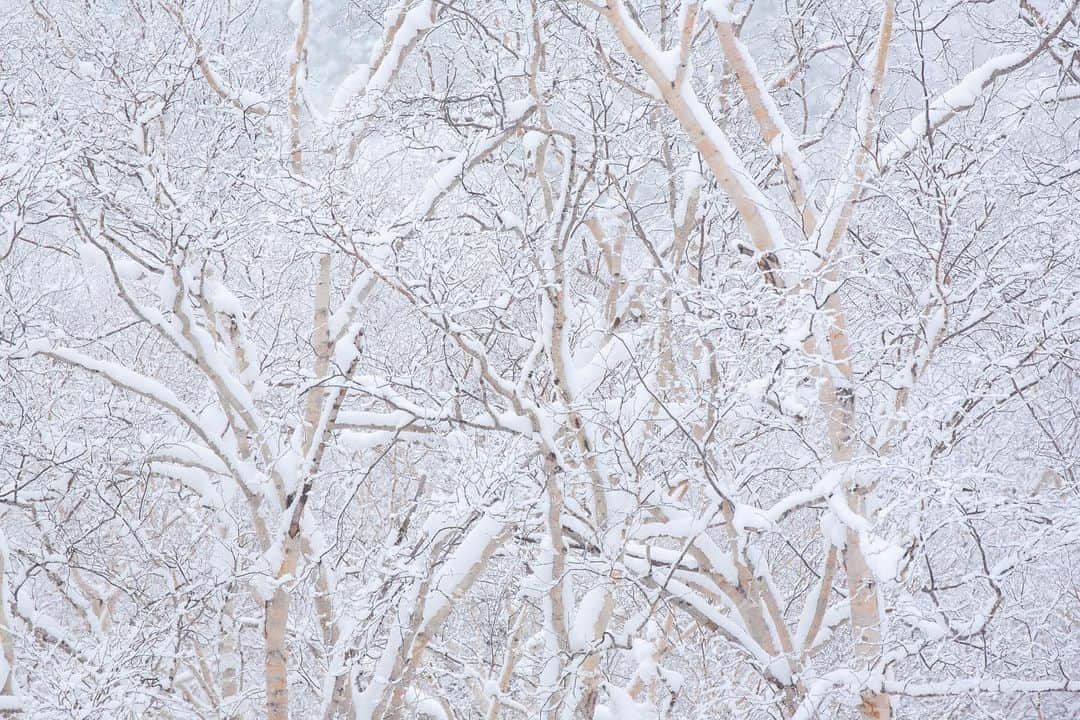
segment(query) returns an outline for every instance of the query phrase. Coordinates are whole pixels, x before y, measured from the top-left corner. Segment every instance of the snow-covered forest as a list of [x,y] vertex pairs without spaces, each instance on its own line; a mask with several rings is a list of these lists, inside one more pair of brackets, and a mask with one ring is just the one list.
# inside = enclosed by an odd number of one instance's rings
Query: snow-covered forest
[[1080,80],[1080,1],[1046,0],[0,0],[0,716],[58,719],[643,720],[1065,719],[1080,716]]

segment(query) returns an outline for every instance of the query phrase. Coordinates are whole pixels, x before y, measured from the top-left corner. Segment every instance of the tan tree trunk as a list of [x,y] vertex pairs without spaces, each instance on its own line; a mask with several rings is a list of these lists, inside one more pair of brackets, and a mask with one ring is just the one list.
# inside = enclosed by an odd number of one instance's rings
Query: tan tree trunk
[[282,585],[293,577],[298,563],[298,550],[295,538],[285,536],[284,541],[284,556],[276,579],[278,583],[270,599],[264,606],[265,675],[267,720],[287,720],[289,716],[288,668],[287,634],[289,617],[290,599],[287,589]]
[[0,676],[0,696],[12,696],[16,694],[16,687],[14,679],[14,669],[15,665],[12,623],[9,607],[9,596],[7,578],[8,566],[10,562],[6,537],[0,528],[0,652],[2,652],[3,672]]
[[221,696],[224,701],[237,696],[239,689],[239,661],[235,617],[235,601],[233,595],[233,587],[227,590],[228,596],[222,611],[220,627],[221,638],[219,648],[219,665]]
[[[729,145],[724,134],[707,113],[690,88],[683,85],[690,81],[681,74],[676,78],[669,78],[640,43],[633,27],[634,22],[621,0],[609,0],[603,11],[617,37],[627,52],[646,72],[690,141],[709,167],[717,181],[734,206],[745,225],[755,248],[763,257],[762,261],[771,264],[776,258],[770,257],[777,248],[777,223],[768,210],[768,202],[758,187],[748,179],[749,175]],[[781,282],[771,271],[768,276],[773,283]]]
[[[851,624],[859,670],[871,670],[880,661],[882,649],[882,616],[875,576],[865,557],[858,532],[848,529],[843,556],[848,581]],[[850,384],[852,375],[849,344],[844,316],[837,293],[832,293],[825,309],[831,319],[828,336],[832,357],[843,378],[841,387],[829,382],[823,388],[829,420],[833,459],[836,464],[846,464],[852,459],[855,421],[854,394]],[[860,146],[856,152],[852,189],[841,210],[840,217],[828,239],[827,256],[832,254],[847,229],[856,199],[861,192],[869,148],[872,119],[876,116],[891,40],[894,15],[894,0],[885,0],[882,19],[865,109]],[[892,716],[890,695],[874,690],[863,691],[860,713],[869,720],[888,720]],[[863,496],[857,492],[844,499],[860,515],[865,511]],[[837,280],[835,269],[831,269],[826,275],[831,282]]]

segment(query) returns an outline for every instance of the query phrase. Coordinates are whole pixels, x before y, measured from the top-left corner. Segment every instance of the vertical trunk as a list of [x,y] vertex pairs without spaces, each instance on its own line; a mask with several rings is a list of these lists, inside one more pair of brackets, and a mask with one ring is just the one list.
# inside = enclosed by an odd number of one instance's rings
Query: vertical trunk
[[302,82],[301,78],[306,50],[306,44],[310,23],[311,0],[301,0],[301,16],[290,55],[289,70],[289,84],[288,95],[290,130],[291,164],[293,172],[299,175],[302,171],[302,158],[300,130],[300,90]]
[[267,720],[288,720],[289,714],[288,668],[287,636],[290,600],[289,595],[283,584],[291,579],[296,571],[298,550],[295,538],[284,537],[284,557],[276,579],[278,583],[270,599],[264,606],[265,673]]
[[[850,346],[844,314],[837,293],[832,293],[825,307],[829,318],[828,345],[839,377],[825,379],[822,390],[829,426],[828,430],[835,465],[846,465],[852,459],[855,422],[854,392],[851,382]],[[843,558],[849,589],[850,615],[857,663],[860,670],[874,670],[881,658],[883,620],[874,573],[866,561],[858,532],[848,529]],[[838,197],[842,203],[838,218],[824,238],[827,262],[845,233],[857,198],[861,194],[873,120],[876,116],[891,41],[895,8],[893,0],[885,0],[866,101],[859,123],[860,143],[854,159],[853,182],[846,198]],[[887,720],[892,717],[890,696],[871,688],[863,692],[860,713],[868,720]],[[844,499],[857,514],[865,511],[863,497],[858,490]],[[834,264],[826,273],[827,280],[834,282],[840,278]]]
[[265,617],[264,624],[265,656],[266,698],[267,720],[287,720],[288,714],[287,653],[285,645],[289,608],[289,599],[285,589],[278,587],[274,592],[271,598],[264,606]]
[[[855,645],[855,652],[860,668],[871,669],[880,661],[882,646],[882,618],[874,575],[865,558],[858,533],[849,529],[847,533],[844,561],[847,575],[852,629]],[[865,691],[859,709],[864,718],[875,720],[886,720],[891,717],[891,703],[888,695],[875,691]],[[862,511],[860,500],[853,509],[857,512]]]
[[[324,714],[324,720],[329,720],[340,717],[350,717],[352,713],[350,686],[351,677],[347,665],[340,672],[334,676],[334,683],[330,701]],[[347,651],[344,657],[347,661],[351,654]]]
[[[297,563],[298,543],[288,528],[280,528],[283,558],[276,579],[278,583],[270,599],[264,606],[265,680],[267,720],[288,720],[289,712],[287,636],[290,598],[281,582],[294,574]],[[290,55],[288,74],[288,106],[290,129],[290,163],[292,172],[299,175],[304,171],[300,132],[300,93],[307,38],[310,25],[311,0],[300,0],[301,15]],[[320,257],[319,276],[316,283],[313,339],[316,355],[316,376],[321,377],[319,366],[325,367],[324,349],[327,330],[325,303],[320,302],[325,292],[328,297],[330,259],[327,254]],[[312,390],[308,397],[305,416],[305,451],[310,444],[321,407],[321,388]],[[286,505],[291,505],[297,487],[286,488]]]
[[486,715],[486,720],[496,720],[500,715],[501,703],[500,698],[509,691],[511,681],[520,652],[520,645],[527,615],[523,608],[518,613],[511,631],[497,685],[498,695],[491,698]]
[[[324,720],[349,715],[350,710],[348,658],[350,653],[343,645],[348,642],[348,638],[342,638],[334,613],[332,596],[334,584],[324,561],[319,563],[316,575],[314,605],[319,620],[327,655],[328,677],[332,682],[330,697],[324,711]],[[312,550],[305,537],[304,553],[310,555]]]
[[[601,678],[599,665],[602,656],[600,652],[591,652],[582,662],[578,673],[581,687],[575,710],[575,717],[584,720],[590,720],[594,717],[595,709],[599,695],[598,689]],[[602,637],[612,616],[614,605],[612,594],[605,588],[602,609],[596,618],[594,626],[590,628],[589,642],[594,642]]]
[[7,578],[8,567],[10,560],[6,537],[0,528],[0,651],[2,655],[0,659],[0,696],[9,697],[16,694],[16,687],[14,679],[14,648],[11,617],[9,610],[9,596]]
[[227,589],[228,597],[222,610],[220,629],[221,638],[219,652],[219,665],[221,696],[226,703],[237,696],[239,688],[238,684],[240,668],[237,639],[237,632],[235,620],[235,601],[233,595],[233,587]]
[[545,554],[549,556],[541,559],[550,575],[545,578],[549,583],[547,595],[544,602],[545,650],[548,656],[541,674],[540,689],[551,692],[551,696],[542,700],[543,704],[549,708],[548,717],[552,720],[556,717],[563,698],[562,683],[562,659],[569,652],[565,596],[566,550],[562,527],[563,494],[559,483],[558,470],[553,461],[549,460],[545,462],[547,493],[546,522],[550,547]]
[[[329,329],[329,306],[331,283],[332,256],[328,253],[319,255],[318,275],[316,280],[313,304],[313,318],[312,341],[315,356],[313,369],[316,382],[325,377],[329,369],[330,348]],[[305,455],[309,453],[321,412],[325,391],[321,384],[309,389],[305,411],[305,424],[304,449]]]
[[[882,647],[882,617],[875,578],[862,550],[860,534],[856,530],[848,529],[842,555],[849,589],[850,616],[857,667],[861,670],[873,670],[880,659]],[[823,383],[823,399],[827,411],[833,462],[839,466],[847,463],[853,458],[853,442],[854,404],[853,391],[847,383],[851,372],[846,353],[846,339],[840,325],[841,342],[835,343],[832,348],[835,361],[843,374],[841,387],[837,388],[832,379],[826,377]],[[891,716],[891,703],[888,695],[870,689],[863,692],[859,711],[866,720],[888,720]],[[865,509],[861,494],[857,491],[853,493],[845,492],[845,500],[855,512],[861,514]],[[845,350],[841,353],[837,350],[841,347]]]

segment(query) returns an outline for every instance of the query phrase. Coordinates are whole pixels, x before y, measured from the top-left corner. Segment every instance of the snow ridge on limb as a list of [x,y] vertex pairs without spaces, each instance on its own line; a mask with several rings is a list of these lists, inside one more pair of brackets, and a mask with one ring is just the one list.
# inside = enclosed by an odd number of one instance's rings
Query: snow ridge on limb
[[212,65],[202,44],[187,26],[181,9],[168,0],[163,0],[162,5],[168,14],[173,17],[195,55],[195,62],[207,84],[214,93],[240,111],[262,116],[269,114],[270,108],[263,97],[249,90],[235,88],[223,78]]
[[409,212],[410,220],[406,222],[399,222],[395,227],[431,218],[438,204],[456,187],[461,183],[465,172],[477,166],[488,158],[501,146],[518,132],[521,126],[534,112],[537,106],[531,98],[524,98],[507,104],[507,116],[502,127],[479,139],[474,148],[460,151],[452,158],[444,163],[427,182],[423,190],[417,197],[415,207]]
[[[487,565],[509,526],[498,517],[502,509],[497,502],[472,520],[470,529],[459,539],[453,550],[441,564],[421,570],[420,578],[409,583],[398,604],[396,621],[390,621],[388,641],[379,656],[374,673],[367,686],[354,697],[356,720],[373,720],[397,711],[428,646],[449,615],[457,599],[472,586]],[[432,561],[443,551],[446,540],[439,537],[459,522],[455,518],[448,517],[429,521],[429,536],[435,542],[431,554]]]
[[701,155],[732,202],[747,228],[760,262],[765,264],[767,280],[782,287],[785,283],[776,266],[775,254],[787,248],[779,222],[773,214],[772,203],[759,188],[721,129],[712,118],[694,91],[691,79],[672,72],[668,58],[655,45],[628,11],[623,0],[608,0],[602,11],[625,50],[645,71],[657,92],[674,114],[689,139]]
[[855,204],[863,191],[863,185],[868,169],[867,163],[871,148],[871,135],[876,121],[892,38],[895,13],[895,0],[885,0],[883,11],[865,98],[859,110],[854,149],[850,160],[841,171],[846,177],[834,185],[827,200],[825,216],[812,238],[816,254],[823,259],[821,263],[827,267],[846,232],[853,213]]
[[[379,45],[374,49],[368,62],[353,69],[340,84],[331,103],[331,113],[335,123],[348,125],[349,139],[346,156],[351,160],[359,149],[367,120],[374,111],[376,97],[386,91],[397,76],[407,56],[427,31],[433,26],[438,10],[433,0],[421,0],[410,8],[408,0],[401,0],[391,21],[387,25]],[[356,104],[358,98],[363,101],[357,112],[357,118],[347,119],[347,110]]]
[[915,114],[908,126],[883,148],[878,157],[878,163],[881,173],[912,152],[926,137],[944,125],[957,115],[973,107],[983,93],[1000,77],[1026,65],[1031,59],[1028,53],[1009,53],[992,58],[968,73],[957,85],[935,97],[929,104],[928,108]]
[[174,392],[158,380],[136,372],[116,363],[98,360],[86,354],[64,347],[54,347],[46,341],[30,344],[30,355],[42,355],[72,365],[80,367],[109,381],[113,385],[141,396],[169,411],[197,435],[226,466],[236,479],[247,487],[247,482],[254,479],[251,473],[235,454],[235,450],[206,430],[196,414],[186,406]]
[[400,2],[395,19],[388,25],[381,42],[374,52],[370,62],[357,67],[343,80],[334,97],[331,108],[335,114],[344,112],[357,97],[384,91],[393,80],[409,50],[421,35],[433,25],[434,3],[430,0],[422,0],[409,9],[407,2]]
[[800,149],[799,144],[772,97],[749,50],[737,36],[733,17],[723,0],[710,0],[705,7],[714,20],[714,27],[728,62],[732,65],[741,88],[761,133],[762,139],[783,165],[786,181],[793,203],[802,216],[804,233],[812,234],[818,221],[807,190],[812,180],[812,176]]
[[954,86],[931,100],[927,108],[915,113],[907,127],[882,149],[877,158],[879,173],[883,173],[914,151],[923,140],[945,125],[955,116],[972,108],[996,80],[1024,67],[1040,56],[1071,21],[1080,3],[1073,0],[1060,19],[1044,36],[1037,47],[1030,51],[1009,53],[991,58],[969,72]]

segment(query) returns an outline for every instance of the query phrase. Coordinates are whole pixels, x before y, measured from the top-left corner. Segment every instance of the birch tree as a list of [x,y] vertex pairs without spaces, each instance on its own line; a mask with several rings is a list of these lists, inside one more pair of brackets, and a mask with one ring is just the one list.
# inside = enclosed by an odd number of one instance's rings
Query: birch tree
[[656,0],[366,1],[304,0],[33,0],[0,4],[6,42],[0,56],[0,710],[34,717],[654,720],[685,718],[1069,717],[1080,709],[1075,566],[1079,561],[1080,131],[1080,11],[1075,3]]

